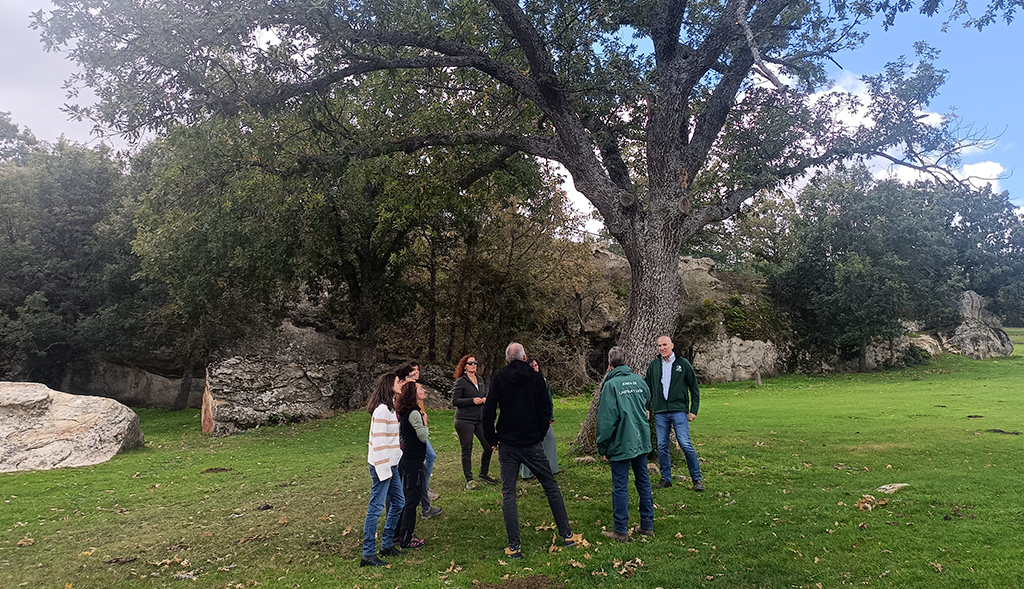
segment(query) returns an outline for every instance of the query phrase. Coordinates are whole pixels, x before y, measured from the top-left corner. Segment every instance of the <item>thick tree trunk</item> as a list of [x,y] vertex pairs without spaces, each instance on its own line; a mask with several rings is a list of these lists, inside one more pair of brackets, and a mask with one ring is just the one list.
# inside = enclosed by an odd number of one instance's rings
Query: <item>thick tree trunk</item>
[[[628,363],[636,374],[643,376],[649,362],[656,354],[656,339],[660,336],[674,334],[681,302],[685,296],[684,286],[678,272],[680,250],[682,237],[674,234],[662,219],[655,219],[657,226],[647,228],[645,241],[640,242],[627,236],[620,240],[631,268],[631,279],[627,310],[618,342],[626,351]],[[588,413],[572,446],[572,452],[579,454],[593,454],[596,450],[596,420],[600,399],[600,389],[593,397]]]

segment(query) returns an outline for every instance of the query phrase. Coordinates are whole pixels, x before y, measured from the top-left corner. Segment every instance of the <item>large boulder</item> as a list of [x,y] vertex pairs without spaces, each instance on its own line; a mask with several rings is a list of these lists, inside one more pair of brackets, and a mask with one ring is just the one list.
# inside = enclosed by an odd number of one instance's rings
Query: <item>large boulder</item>
[[140,446],[145,442],[137,414],[123,404],[108,398],[73,395],[52,390],[41,384],[0,382],[0,472],[36,470],[93,465],[107,461],[120,451]]
[[774,377],[780,374],[783,363],[782,354],[775,343],[768,341],[756,341],[744,340],[738,337],[725,337],[723,332],[717,341],[695,350],[694,365],[700,377],[701,382],[728,382],[745,381],[755,379],[758,374],[762,377]]
[[952,335],[944,337],[943,347],[949,351],[975,359],[1010,356],[1013,351],[1013,345],[997,317],[984,308],[984,299],[974,291],[966,291],[961,295],[959,309],[963,322],[957,327]]
[[[174,376],[159,373],[151,368],[147,369],[139,366],[115,362],[97,357],[77,363],[65,376],[60,387],[64,392],[79,395],[91,395],[111,398],[131,407],[172,407],[181,388],[182,379],[180,373]],[[200,375],[193,378],[187,406],[197,408],[201,406],[204,387],[203,377]]]

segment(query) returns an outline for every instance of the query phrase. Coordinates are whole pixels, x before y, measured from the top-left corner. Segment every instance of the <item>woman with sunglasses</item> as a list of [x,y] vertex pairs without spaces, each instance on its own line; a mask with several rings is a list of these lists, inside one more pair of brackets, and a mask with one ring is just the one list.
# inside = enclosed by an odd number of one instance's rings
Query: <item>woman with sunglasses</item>
[[461,357],[454,374],[456,380],[452,392],[452,403],[455,408],[454,427],[460,440],[462,466],[466,480],[466,488],[472,490],[479,486],[472,476],[472,453],[474,436],[480,441],[483,451],[479,476],[480,480],[490,484],[498,484],[496,480],[488,476],[489,466],[493,450],[486,441],[483,428],[483,408],[486,397],[486,385],[477,373],[478,362],[472,354]]

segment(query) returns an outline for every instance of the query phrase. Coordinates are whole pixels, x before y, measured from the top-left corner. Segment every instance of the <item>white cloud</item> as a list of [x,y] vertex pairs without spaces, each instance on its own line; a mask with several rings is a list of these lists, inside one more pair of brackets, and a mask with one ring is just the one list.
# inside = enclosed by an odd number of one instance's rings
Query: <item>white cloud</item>
[[967,179],[972,185],[980,188],[987,184],[991,185],[993,192],[1001,192],[999,180],[1008,170],[1000,163],[991,161],[978,162],[980,163],[964,165],[962,171],[961,177]]

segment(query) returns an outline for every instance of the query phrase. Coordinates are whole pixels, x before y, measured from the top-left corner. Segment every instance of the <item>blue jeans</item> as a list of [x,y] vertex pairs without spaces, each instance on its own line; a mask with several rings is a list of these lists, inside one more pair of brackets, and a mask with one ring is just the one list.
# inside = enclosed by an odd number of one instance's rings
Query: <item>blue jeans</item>
[[695,482],[702,479],[697,455],[690,440],[688,416],[686,412],[681,411],[677,412],[655,413],[655,419],[660,473],[662,480],[671,481],[670,428],[675,428],[676,438],[685,455],[690,478]]
[[431,505],[428,495],[429,487],[429,483],[433,468],[437,455],[428,439],[426,446],[426,456],[423,469],[423,477],[422,487],[420,495],[420,503],[424,511],[430,509]]
[[379,518],[383,510],[386,497],[390,503],[387,513],[381,544],[382,549],[391,548],[394,544],[395,534],[399,518],[405,503],[402,482],[397,466],[391,467],[391,478],[382,481],[378,478],[374,465],[369,465],[369,470],[372,482],[371,493],[364,524],[363,557],[375,556],[376,532]]
[[622,534],[628,534],[629,529],[628,494],[628,486],[629,472],[632,468],[634,476],[634,484],[639,497],[640,527],[644,530],[653,530],[654,514],[652,493],[647,468],[647,459],[646,454],[642,454],[632,459],[617,461],[610,461],[612,477],[612,499],[614,530]]
[[516,487],[520,466],[524,464],[530,468],[542,486],[547,498],[555,523],[562,538],[567,538],[572,535],[562,495],[552,473],[546,456],[540,443],[527,447],[516,447],[501,443],[498,447],[502,484],[502,507],[509,547],[515,550],[521,548],[520,530],[516,497]]

